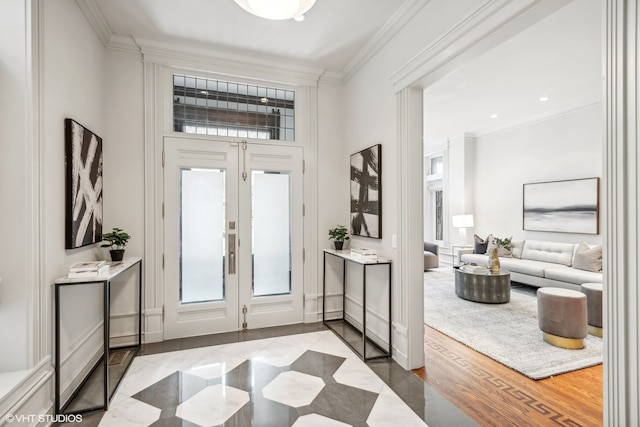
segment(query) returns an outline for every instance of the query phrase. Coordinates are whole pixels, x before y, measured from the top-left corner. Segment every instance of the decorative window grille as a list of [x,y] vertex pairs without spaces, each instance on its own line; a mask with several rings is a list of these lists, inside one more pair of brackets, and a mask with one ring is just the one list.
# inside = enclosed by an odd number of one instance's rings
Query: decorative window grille
[[173,75],[173,102],[174,132],[246,138],[291,141],[295,140],[295,91],[181,75]]
[[435,239],[439,241],[444,240],[443,233],[444,228],[443,225],[443,191],[438,189],[435,193]]

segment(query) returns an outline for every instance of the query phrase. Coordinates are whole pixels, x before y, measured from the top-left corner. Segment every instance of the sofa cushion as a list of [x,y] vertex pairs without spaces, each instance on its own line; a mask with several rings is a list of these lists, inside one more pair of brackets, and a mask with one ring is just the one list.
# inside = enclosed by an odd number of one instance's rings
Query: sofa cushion
[[558,264],[551,263],[540,261],[510,258],[501,258],[500,260],[501,268],[505,269],[510,272],[524,274],[537,277],[545,277],[545,270],[552,268],[558,268]]
[[602,247],[597,245],[595,246],[591,246],[584,242],[582,242],[577,246],[573,261],[573,267],[575,268],[592,272],[598,272],[602,271]]
[[512,239],[511,244],[512,242],[512,257],[520,259],[522,255],[522,251],[524,244],[524,240],[518,240]]
[[479,254],[485,254],[487,250],[488,243],[490,238],[492,239],[492,235],[489,235],[486,239],[482,239],[481,237],[475,234],[474,235],[474,253]]
[[559,264],[567,266],[572,266],[574,250],[576,245],[572,243],[566,243],[545,241],[525,240],[521,258],[531,260]]
[[550,268],[545,270],[545,278],[580,285],[584,283],[601,283],[603,277],[602,273],[595,272],[591,272],[574,268],[564,267],[558,267],[556,268]]

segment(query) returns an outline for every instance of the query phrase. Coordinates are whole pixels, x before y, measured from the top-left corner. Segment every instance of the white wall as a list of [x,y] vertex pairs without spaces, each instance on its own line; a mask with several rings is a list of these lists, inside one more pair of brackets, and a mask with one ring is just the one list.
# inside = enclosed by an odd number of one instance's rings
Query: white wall
[[[44,180],[45,262],[45,286],[50,286],[53,295],[53,280],[65,275],[69,265],[82,260],[95,259],[99,252],[96,245],[65,251],[65,166],[64,119],[70,117],[103,138],[103,150],[112,144],[105,132],[105,49],[74,0],[55,0],[44,2],[43,28],[44,50],[42,69],[44,114],[43,120],[44,156],[45,161],[43,167]],[[67,384],[80,367],[94,356],[101,343],[102,299],[101,286],[66,287],[62,295],[61,346],[62,360],[65,366],[62,377],[63,384]],[[104,176],[109,177],[118,171],[105,160]],[[113,200],[105,196],[105,202],[108,206]],[[105,195],[113,191],[105,186]]]
[[522,226],[522,200],[523,184],[528,183],[594,177],[602,177],[602,117],[601,104],[593,105],[538,121],[522,125],[500,132],[479,136],[477,142],[475,201],[476,233],[484,238],[491,232],[494,236],[505,237],[512,236],[517,239],[530,239],[575,242],[602,243],[602,234],[596,235],[523,231]]
[[[456,1],[456,7],[451,7],[451,3],[444,0],[434,0],[426,3],[401,30],[364,65],[345,85],[345,144],[346,152],[350,154],[377,143],[382,144],[382,240],[355,237],[350,244],[355,247],[367,247],[377,249],[379,254],[397,261],[397,251],[392,245],[392,236],[396,234],[399,240],[398,208],[400,184],[398,176],[398,117],[397,100],[390,78],[395,72],[441,35],[449,30],[481,2],[470,0]],[[396,359],[401,363],[407,357],[408,345],[406,333],[408,322],[407,313],[401,312],[402,301],[407,295],[406,287],[411,284],[395,282],[394,287],[394,350]],[[348,156],[345,155],[340,179],[348,186]],[[346,221],[348,217],[347,206],[342,218],[336,221]],[[399,272],[400,266],[395,265],[395,271]],[[414,286],[422,286],[422,283],[415,283]],[[378,309],[382,312],[382,307],[371,307]],[[433,20],[433,16],[438,16],[438,20]]]
[[27,60],[25,48],[27,42],[26,35],[26,6],[24,0],[8,0],[3,2],[0,17],[0,91],[3,95],[0,100],[0,115],[2,122],[0,129],[1,154],[0,159],[0,232],[5,243],[0,246],[0,320],[0,342],[0,372],[26,369],[29,358],[27,353],[28,347],[27,315],[29,293],[27,279],[28,275],[27,254],[27,221],[31,214],[27,209],[27,186],[31,179],[27,174],[28,151],[27,130]]

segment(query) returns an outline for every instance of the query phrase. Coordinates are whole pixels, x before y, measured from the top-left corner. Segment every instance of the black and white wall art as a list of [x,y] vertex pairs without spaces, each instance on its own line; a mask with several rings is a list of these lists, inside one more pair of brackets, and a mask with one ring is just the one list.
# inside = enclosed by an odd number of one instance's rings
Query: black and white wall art
[[65,119],[66,204],[66,248],[71,249],[95,243],[102,240],[103,211],[103,170],[102,139],[72,119]]
[[351,155],[350,161],[350,204],[351,222],[350,231],[352,235],[376,238],[382,238],[381,201],[381,145],[378,144]]
[[523,184],[523,229],[531,231],[543,231],[594,234],[599,234],[599,178],[586,178],[581,179]]

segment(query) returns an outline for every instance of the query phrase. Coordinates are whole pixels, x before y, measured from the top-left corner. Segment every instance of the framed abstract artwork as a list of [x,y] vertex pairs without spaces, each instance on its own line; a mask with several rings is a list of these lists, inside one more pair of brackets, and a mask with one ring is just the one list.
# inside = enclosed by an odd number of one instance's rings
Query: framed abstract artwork
[[376,238],[382,238],[381,197],[381,145],[378,144],[351,155],[350,160],[350,231],[352,235]]
[[65,119],[65,149],[66,183],[66,205],[65,246],[67,250],[96,243],[102,241],[103,211],[103,166],[102,139],[72,119]]
[[599,192],[600,187],[599,178],[586,178],[580,179],[523,184],[523,229],[531,231],[542,231],[590,234],[599,234]]

